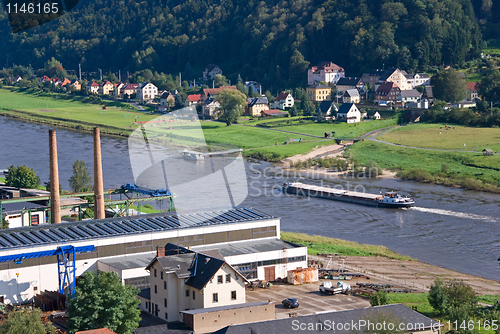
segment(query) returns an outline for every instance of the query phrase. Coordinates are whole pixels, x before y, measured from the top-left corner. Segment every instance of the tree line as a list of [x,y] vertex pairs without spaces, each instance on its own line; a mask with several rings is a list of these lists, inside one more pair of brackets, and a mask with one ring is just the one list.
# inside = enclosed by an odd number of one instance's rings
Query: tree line
[[260,1],[227,0],[219,2],[210,0],[153,0],[146,3],[132,0],[119,1],[96,0],[82,1],[69,13],[54,21],[18,34],[12,34],[5,13],[0,13],[0,31],[3,37],[0,41],[0,64],[15,63],[40,69],[51,56],[60,60],[67,69],[77,69],[80,62],[84,71],[141,71],[148,68],[152,73],[183,73],[183,79],[192,80],[199,76],[207,64],[216,63],[221,67],[228,78],[235,81],[238,74],[244,79],[262,82],[266,91],[305,85],[307,67],[328,59],[347,69],[348,75],[359,75],[374,68],[394,66],[410,71],[419,70],[424,71],[430,67],[445,64],[460,64],[477,56],[484,45],[471,0],[398,0],[390,3],[385,0],[330,0],[325,2],[316,0]]

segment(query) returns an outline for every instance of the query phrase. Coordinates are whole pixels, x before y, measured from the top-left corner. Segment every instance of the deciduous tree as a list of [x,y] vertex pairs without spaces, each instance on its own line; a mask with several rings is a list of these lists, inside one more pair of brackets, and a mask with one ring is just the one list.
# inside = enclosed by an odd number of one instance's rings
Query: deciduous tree
[[12,165],[8,169],[8,174],[5,181],[6,185],[13,187],[20,188],[27,188],[32,189],[37,188],[40,184],[40,179],[37,175],[33,169],[26,166],[25,165],[16,167]]
[[242,115],[243,113],[246,100],[246,96],[237,90],[231,89],[225,89],[214,99],[219,102],[220,106],[216,110],[219,119],[225,122],[227,126],[228,126],[237,121],[238,117]]
[[122,284],[121,280],[115,272],[97,272],[87,271],[79,280],[74,297],[70,301],[67,312],[68,320],[68,329],[72,332],[102,328],[107,328],[119,334],[130,334],[138,327],[140,319],[140,311],[137,306],[140,302],[136,296],[138,291],[134,287]]
[[38,334],[56,334],[56,329],[51,323],[47,324],[42,323],[41,318],[41,311],[38,309],[29,310],[27,309],[21,309],[9,313],[7,318],[3,325],[0,326],[0,334],[17,334],[21,333]]
[[459,72],[453,69],[449,69],[447,70],[443,70],[438,73],[432,77],[431,82],[433,86],[433,93],[435,98],[438,99],[449,102],[458,102],[462,100],[466,97],[467,92],[467,88],[465,82],[463,82],[463,79]]

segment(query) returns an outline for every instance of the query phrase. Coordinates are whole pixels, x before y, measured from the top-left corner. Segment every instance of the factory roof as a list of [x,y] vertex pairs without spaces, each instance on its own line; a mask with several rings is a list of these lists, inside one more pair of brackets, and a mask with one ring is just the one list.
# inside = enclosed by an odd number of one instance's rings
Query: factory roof
[[237,207],[230,209],[224,209],[199,212],[153,214],[139,216],[115,218],[68,223],[54,225],[46,224],[36,226],[15,228],[0,231],[0,251],[9,249],[92,240],[145,233],[162,232],[172,230],[248,222],[276,218],[252,208]]
[[224,257],[241,255],[246,254],[259,253],[287,249],[291,249],[304,246],[299,245],[279,239],[266,239],[260,240],[258,239],[256,240],[227,243],[214,245],[198,246],[192,247],[192,250],[198,252],[206,254],[210,250],[218,249]]
[[234,309],[251,307],[258,306],[269,305],[269,302],[266,302],[259,301],[255,302],[245,303],[240,304],[230,305],[220,306],[208,308],[204,308],[189,310],[182,311],[179,313],[192,314],[199,314],[204,313],[217,312],[225,310],[229,310]]
[[118,269],[123,270],[140,268],[144,268],[154,259],[156,254],[153,252],[147,254],[142,253],[138,255],[128,255],[116,257],[108,258],[100,258],[98,261]]

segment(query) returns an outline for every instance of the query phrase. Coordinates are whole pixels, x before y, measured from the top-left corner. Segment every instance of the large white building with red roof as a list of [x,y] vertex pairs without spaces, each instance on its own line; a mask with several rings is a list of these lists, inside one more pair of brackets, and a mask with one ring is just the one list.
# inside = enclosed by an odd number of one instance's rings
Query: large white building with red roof
[[337,65],[332,62],[321,62],[318,66],[314,66],[308,69],[308,85],[312,85],[316,82],[336,83],[341,78],[345,77],[345,70],[341,67]]

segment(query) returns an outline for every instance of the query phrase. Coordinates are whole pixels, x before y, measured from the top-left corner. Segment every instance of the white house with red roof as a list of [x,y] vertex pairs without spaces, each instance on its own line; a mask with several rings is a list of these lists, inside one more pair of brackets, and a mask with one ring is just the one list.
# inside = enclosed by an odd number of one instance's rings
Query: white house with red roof
[[341,78],[345,77],[345,70],[341,67],[337,65],[332,62],[321,62],[318,66],[314,66],[308,69],[308,85],[312,85],[316,82],[320,82],[335,83]]
[[50,77],[49,79],[49,77],[44,75],[44,76],[39,79],[39,83],[42,83],[48,80],[48,81],[52,81]]
[[202,102],[201,95],[202,94],[192,94],[188,95],[185,102],[185,106],[187,107],[193,105],[198,104]]
[[218,88],[211,88],[203,89],[203,99],[212,98],[220,94],[220,92],[226,89],[237,89],[236,86],[222,86]]
[[92,81],[87,83],[87,91],[92,94],[98,94],[99,92],[99,84],[94,81]]
[[281,92],[276,98],[273,105],[274,108],[283,110],[286,108],[290,108],[294,106],[294,99],[291,93],[287,92]]

